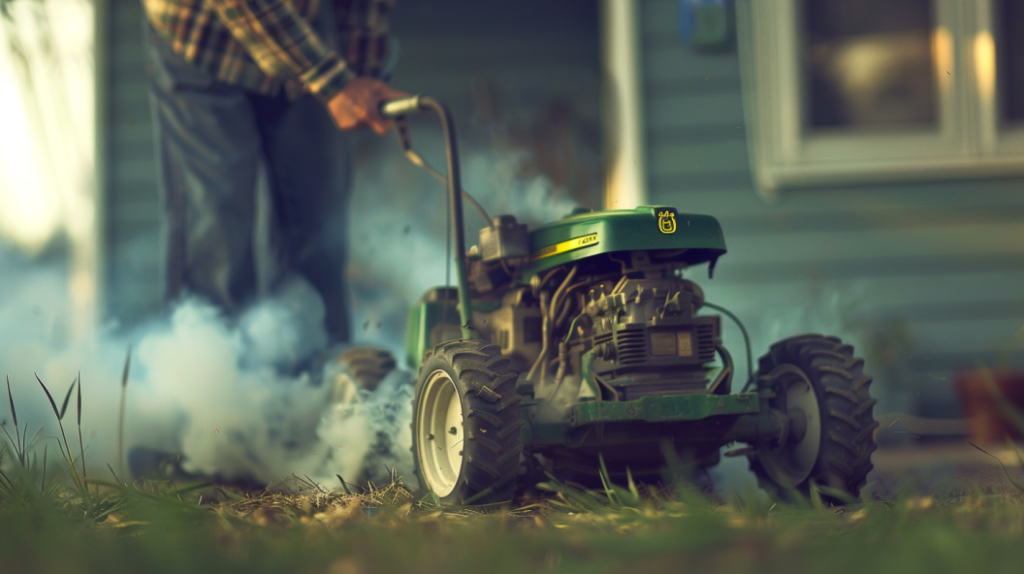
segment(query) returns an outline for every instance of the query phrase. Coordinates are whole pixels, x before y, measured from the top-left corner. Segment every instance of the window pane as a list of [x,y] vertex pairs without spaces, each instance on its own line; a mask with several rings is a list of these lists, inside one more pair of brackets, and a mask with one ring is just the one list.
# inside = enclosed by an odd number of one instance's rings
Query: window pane
[[1002,119],[1005,123],[1024,122],[1024,3],[1020,0],[1001,0],[997,9],[995,26],[999,40],[997,57],[998,67],[998,80]]
[[931,0],[803,0],[803,44],[805,95],[805,124],[809,129],[836,128],[904,129],[918,127],[928,128],[937,126],[937,92],[931,46],[933,15]]

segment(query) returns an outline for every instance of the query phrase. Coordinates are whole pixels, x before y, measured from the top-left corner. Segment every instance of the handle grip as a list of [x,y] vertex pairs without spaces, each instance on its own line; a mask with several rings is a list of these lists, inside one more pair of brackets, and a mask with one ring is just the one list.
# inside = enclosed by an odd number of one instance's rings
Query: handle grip
[[380,111],[383,116],[389,118],[394,118],[419,112],[424,109],[421,105],[421,95],[414,95],[407,97],[385,101],[380,104]]

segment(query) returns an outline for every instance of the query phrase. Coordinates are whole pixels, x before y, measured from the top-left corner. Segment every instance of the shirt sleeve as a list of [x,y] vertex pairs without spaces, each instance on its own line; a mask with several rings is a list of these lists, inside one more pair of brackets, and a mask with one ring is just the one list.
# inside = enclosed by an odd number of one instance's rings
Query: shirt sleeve
[[273,77],[295,77],[301,82],[307,91],[326,103],[355,76],[345,60],[335,50],[329,49],[308,23],[288,0],[210,0],[220,19],[265,73]]

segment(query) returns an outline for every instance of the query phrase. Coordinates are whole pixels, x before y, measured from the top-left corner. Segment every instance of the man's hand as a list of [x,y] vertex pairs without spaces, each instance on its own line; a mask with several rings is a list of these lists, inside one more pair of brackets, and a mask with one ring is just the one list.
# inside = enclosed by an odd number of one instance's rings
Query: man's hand
[[354,130],[370,127],[379,135],[385,135],[392,129],[392,121],[380,114],[379,107],[383,101],[405,97],[407,93],[394,89],[381,80],[363,77],[357,77],[351,81],[329,101],[327,105],[329,112],[339,128],[344,131]]

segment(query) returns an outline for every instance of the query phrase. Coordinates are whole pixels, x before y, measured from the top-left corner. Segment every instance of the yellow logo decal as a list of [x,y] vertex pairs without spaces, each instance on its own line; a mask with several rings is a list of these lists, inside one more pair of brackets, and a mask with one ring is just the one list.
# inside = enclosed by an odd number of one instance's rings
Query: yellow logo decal
[[530,259],[534,261],[585,247],[589,247],[599,243],[598,233],[591,234],[574,238],[557,244],[548,246],[534,252]]
[[664,234],[674,234],[677,230],[677,226],[674,212],[666,210],[658,213],[658,227],[660,232]]

